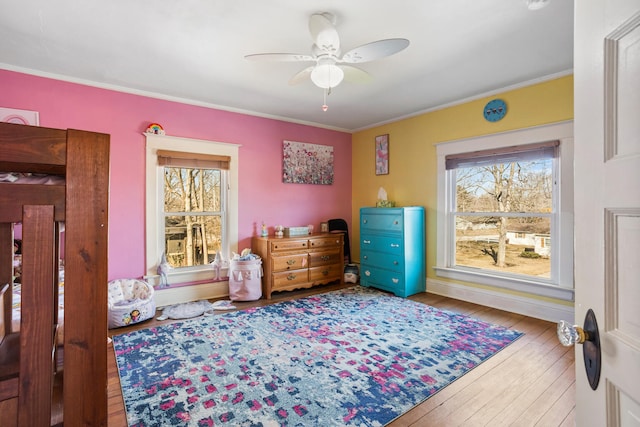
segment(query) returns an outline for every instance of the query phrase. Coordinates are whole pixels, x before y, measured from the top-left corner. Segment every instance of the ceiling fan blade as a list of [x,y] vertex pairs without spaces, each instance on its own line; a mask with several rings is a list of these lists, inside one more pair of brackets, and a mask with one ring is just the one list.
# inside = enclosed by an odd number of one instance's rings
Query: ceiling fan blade
[[335,18],[332,14],[326,13],[317,13],[310,16],[309,30],[315,45],[322,50],[338,56],[340,48],[340,41],[339,36],[334,26]]
[[409,44],[409,40],[402,38],[390,39],[380,40],[359,46],[347,52],[338,62],[353,63],[359,63],[371,61],[389,56],[399,52],[406,48]]
[[267,61],[290,62],[294,62],[315,61],[315,58],[310,55],[306,54],[279,53],[264,53],[262,54],[254,54],[246,55],[244,59],[255,61]]
[[356,83],[368,83],[372,80],[372,76],[366,71],[359,68],[348,65],[338,65],[338,67],[342,69],[344,73],[344,77],[345,81]]
[[289,81],[289,85],[294,85],[310,80],[311,71],[313,70],[315,66],[310,66],[299,72],[292,77]]

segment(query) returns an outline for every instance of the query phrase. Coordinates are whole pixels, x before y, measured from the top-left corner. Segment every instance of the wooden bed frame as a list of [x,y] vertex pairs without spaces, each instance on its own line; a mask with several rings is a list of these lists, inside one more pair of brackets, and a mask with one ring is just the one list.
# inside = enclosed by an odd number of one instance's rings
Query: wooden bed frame
[[[77,130],[63,130],[4,123],[0,123],[0,171],[43,173],[64,176],[65,184],[56,185],[0,183],[0,411],[3,426],[50,426],[52,421],[52,395],[54,375],[63,375],[63,423],[68,426],[107,426],[107,331],[109,135]],[[20,332],[11,330],[14,223],[22,222],[22,290]],[[64,339],[62,349],[63,369],[56,373],[54,353],[58,320],[58,261],[62,244],[64,249]],[[65,226],[64,234],[58,231],[62,221]]]

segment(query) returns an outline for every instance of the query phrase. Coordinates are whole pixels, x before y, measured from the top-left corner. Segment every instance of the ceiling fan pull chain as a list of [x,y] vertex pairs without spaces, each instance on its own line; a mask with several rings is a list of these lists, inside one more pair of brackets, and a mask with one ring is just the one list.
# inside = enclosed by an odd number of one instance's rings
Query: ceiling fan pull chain
[[323,89],[323,102],[322,109],[325,113],[328,109],[328,106],[326,102],[327,93],[329,89],[325,89],[327,88]]

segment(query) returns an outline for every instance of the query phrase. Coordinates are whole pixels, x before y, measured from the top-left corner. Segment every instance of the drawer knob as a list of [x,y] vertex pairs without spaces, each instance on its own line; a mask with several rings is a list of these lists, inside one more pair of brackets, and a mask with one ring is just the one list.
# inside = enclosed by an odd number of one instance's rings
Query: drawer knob
[[364,219],[363,222],[365,224],[369,221],[366,219]]
[[366,260],[369,258],[367,257],[369,256],[365,255],[362,257]]
[[320,258],[324,261],[326,261],[330,260],[330,256],[326,255],[324,255]]
[[394,221],[394,225],[398,225],[399,222],[396,220]]
[[393,278],[392,281],[395,285],[396,284],[399,282],[399,279],[395,278]]
[[329,270],[323,270],[322,273],[325,277],[326,276],[329,274]]
[[287,276],[287,280],[289,280],[290,281],[295,279],[296,277],[296,275],[295,274],[291,274]]
[[363,240],[363,243],[365,244],[369,244],[372,242],[369,240]]
[[400,246],[399,244],[392,244],[390,245],[392,248],[396,248]]
[[296,261],[293,259],[291,259],[287,261],[287,264],[291,266],[292,265],[294,265]]
[[371,273],[368,269],[366,272],[365,270],[365,274],[368,278],[371,274]]
[[397,260],[393,262],[394,265],[398,265],[399,264]]

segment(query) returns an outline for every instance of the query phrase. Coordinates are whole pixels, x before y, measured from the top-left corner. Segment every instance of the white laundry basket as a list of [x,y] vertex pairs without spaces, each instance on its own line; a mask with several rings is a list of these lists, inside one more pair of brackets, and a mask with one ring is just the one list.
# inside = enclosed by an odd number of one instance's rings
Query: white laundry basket
[[231,260],[229,266],[229,297],[231,301],[252,301],[260,299],[262,295],[262,283],[261,279],[263,275],[262,264],[262,260],[259,258],[257,259],[243,261],[237,260]]

